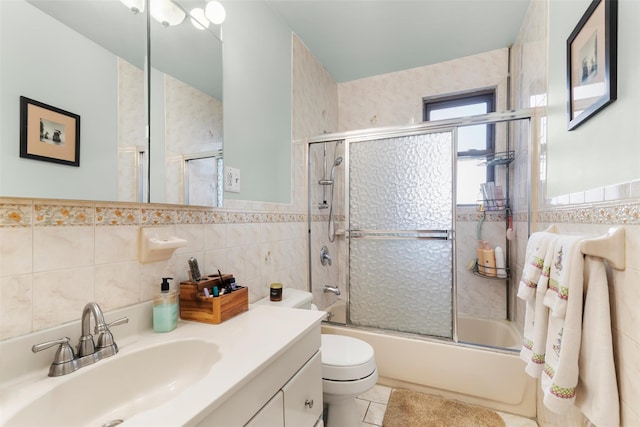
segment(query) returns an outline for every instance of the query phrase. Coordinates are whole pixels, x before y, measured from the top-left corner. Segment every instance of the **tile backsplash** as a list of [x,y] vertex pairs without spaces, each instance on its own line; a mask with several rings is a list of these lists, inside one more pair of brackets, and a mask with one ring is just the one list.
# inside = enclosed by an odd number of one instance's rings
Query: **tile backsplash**
[[[269,283],[279,281],[290,287],[306,289],[307,260],[306,251],[306,215],[282,212],[282,206],[270,212],[260,211],[200,208],[172,205],[82,202],[53,200],[0,198],[0,339],[6,339],[78,319],[85,302],[95,301],[106,311],[150,300],[158,292],[162,277],[172,277],[174,288],[180,281],[188,279],[187,261],[192,255],[198,259],[203,273],[221,271],[234,274],[238,282],[249,287],[251,302],[266,296]],[[147,264],[138,263],[138,235],[140,227],[160,225],[172,227],[176,236],[188,240],[188,246],[177,250],[170,260]]]

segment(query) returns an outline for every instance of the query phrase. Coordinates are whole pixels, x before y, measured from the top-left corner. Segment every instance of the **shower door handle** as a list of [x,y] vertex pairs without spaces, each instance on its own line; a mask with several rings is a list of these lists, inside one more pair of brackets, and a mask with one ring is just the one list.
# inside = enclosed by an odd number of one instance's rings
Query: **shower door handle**
[[433,240],[454,240],[455,230],[348,230],[347,235],[348,238],[386,239]]

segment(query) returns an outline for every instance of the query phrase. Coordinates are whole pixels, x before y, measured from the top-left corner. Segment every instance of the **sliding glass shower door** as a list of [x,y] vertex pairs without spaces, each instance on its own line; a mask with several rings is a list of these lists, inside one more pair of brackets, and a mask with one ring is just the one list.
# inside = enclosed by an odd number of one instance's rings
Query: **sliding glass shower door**
[[348,172],[349,300],[349,316],[351,324],[405,332],[452,338],[454,221],[453,186],[453,133],[448,131],[383,139],[350,142],[348,148],[349,165]]

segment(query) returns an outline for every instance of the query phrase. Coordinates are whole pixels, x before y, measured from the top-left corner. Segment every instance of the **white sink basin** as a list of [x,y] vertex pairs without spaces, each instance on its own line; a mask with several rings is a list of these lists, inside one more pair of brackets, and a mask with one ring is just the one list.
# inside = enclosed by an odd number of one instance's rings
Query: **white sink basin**
[[157,406],[174,397],[204,377],[220,357],[217,345],[200,339],[184,339],[164,343],[129,352],[124,351],[63,377],[45,379],[41,381],[58,381],[59,383],[31,400],[6,422],[5,426],[114,426],[134,415]]

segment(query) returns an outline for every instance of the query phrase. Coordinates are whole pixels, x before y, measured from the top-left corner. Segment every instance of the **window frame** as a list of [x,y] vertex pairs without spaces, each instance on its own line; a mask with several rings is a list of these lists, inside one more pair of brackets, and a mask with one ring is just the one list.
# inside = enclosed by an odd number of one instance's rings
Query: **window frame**
[[[423,121],[431,121],[430,116],[432,112],[442,109],[481,103],[487,104],[487,113],[496,112],[496,93],[495,89],[489,89],[478,91],[468,92],[435,97],[423,97]],[[486,145],[484,150],[474,149],[462,151],[457,151],[457,158],[484,158],[489,160],[495,156],[496,137],[495,132],[495,124],[486,124]],[[486,169],[486,182],[495,181],[495,166],[487,164]],[[467,204],[458,204],[461,205],[469,205]]]

